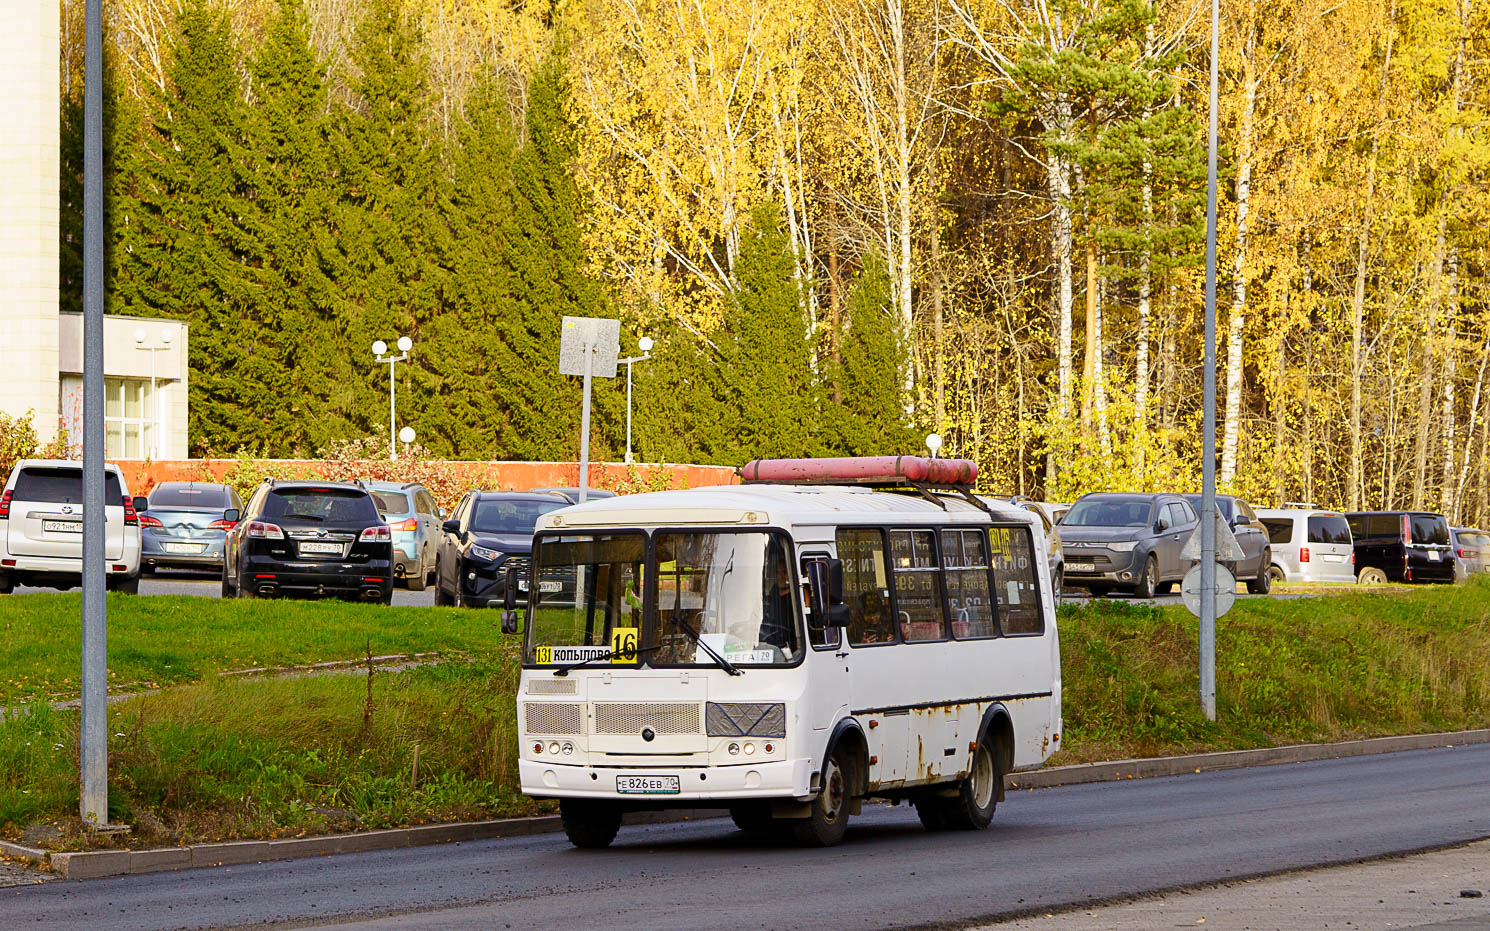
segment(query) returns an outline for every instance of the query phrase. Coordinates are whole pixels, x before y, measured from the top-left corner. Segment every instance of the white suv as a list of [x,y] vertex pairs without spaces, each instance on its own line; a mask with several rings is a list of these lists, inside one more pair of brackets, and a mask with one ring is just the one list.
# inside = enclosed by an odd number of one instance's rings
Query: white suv
[[[82,583],[83,475],[81,463],[73,460],[21,460],[12,470],[0,498],[0,594],[9,594],[17,584],[46,585],[63,590]],[[105,464],[105,556],[108,588],[131,593],[138,592],[141,545],[140,522],[123,476],[117,466]]]

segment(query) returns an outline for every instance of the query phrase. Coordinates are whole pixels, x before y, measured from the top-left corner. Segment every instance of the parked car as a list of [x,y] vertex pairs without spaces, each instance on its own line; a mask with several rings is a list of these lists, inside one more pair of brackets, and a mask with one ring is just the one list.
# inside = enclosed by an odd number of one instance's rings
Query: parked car
[[1462,580],[1479,573],[1490,571],[1490,533],[1478,529],[1459,527],[1451,530],[1456,562],[1456,575]]
[[[552,487],[531,489],[529,493],[558,495],[566,499],[569,504],[579,503],[578,487]],[[587,488],[587,500],[602,498],[616,497],[616,493],[612,491],[594,488]]]
[[364,482],[383,518],[389,525],[392,536],[395,580],[404,582],[409,591],[423,591],[433,577],[444,514],[431,493],[422,484],[371,481]]
[[[1272,559],[1268,531],[1244,499],[1228,495],[1215,495],[1216,506],[1243,552],[1242,560],[1225,562],[1236,580],[1246,582],[1248,593],[1265,594],[1270,590],[1272,577],[1269,571]],[[1188,494],[1183,496],[1198,513],[1201,507],[1202,495]]]
[[[64,590],[81,584],[83,561],[83,473],[80,461],[25,459],[15,464],[0,495],[0,594],[11,594],[15,585],[42,585]],[[145,504],[145,498],[130,498],[126,481],[117,466],[106,463],[104,492],[105,532],[104,553],[107,588],[132,594],[138,591],[141,539],[137,508]]]
[[1270,573],[1275,581],[1323,583],[1355,583],[1354,549],[1350,526],[1342,513],[1310,508],[1258,509],[1256,513],[1268,532],[1271,549]]
[[1352,533],[1357,580],[1363,584],[1380,584],[1386,582],[1433,582],[1450,583],[1454,581],[1454,566],[1452,537],[1447,519],[1441,514],[1411,511],[1381,511],[1377,512],[1353,512],[1346,515]]
[[1065,569],[1061,533],[1051,512],[1055,508],[1068,509],[1069,505],[1054,505],[1044,502],[1040,502],[1023,495],[993,495],[988,497],[1012,503],[1037,515],[1043,524],[1047,542],[1049,567],[1054,603],[1059,607],[1064,584]]
[[242,509],[241,500],[234,489],[224,484],[189,482],[163,482],[153,488],[147,497],[148,507],[139,514],[142,545],[142,571],[148,574],[158,568],[178,567],[222,570],[224,539],[236,521],[226,520],[226,511]]
[[570,505],[564,496],[539,492],[510,492],[478,491],[467,493],[444,523],[436,561],[435,600],[437,605],[500,607],[503,602],[505,574],[508,568],[527,569],[535,526],[539,516]]
[[255,490],[241,516],[228,512],[239,520],[227,537],[222,588],[223,597],[251,597],[282,595],[327,595],[391,603],[393,577],[391,531],[380,515],[371,494],[361,483],[326,483],[277,481],[268,479]]
[[1183,496],[1170,494],[1088,493],[1074,502],[1060,524],[1065,566],[1065,585],[1086,588],[1095,596],[1102,596],[1120,586],[1143,598],[1169,590],[1195,562],[1180,557],[1181,546],[1199,522],[1195,511]]

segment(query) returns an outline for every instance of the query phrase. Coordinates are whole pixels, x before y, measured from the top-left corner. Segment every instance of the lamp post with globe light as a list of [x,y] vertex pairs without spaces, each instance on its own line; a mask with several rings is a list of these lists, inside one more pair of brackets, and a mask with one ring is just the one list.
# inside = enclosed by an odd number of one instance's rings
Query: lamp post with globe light
[[150,355],[150,394],[152,410],[150,415],[151,421],[151,440],[149,454],[150,458],[158,460],[160,456],[160,434],[162,430],[162,419],[160,415],[160,405],[156,383],[155,352],[168,350],[174,334],[169,327],[162,327],[159,333],[160,345],[146,345],[147,333],[144,327],[135,328],[133,335],[137,350],[149,351]]
[[[390,440],[389,457],[390,461],[397,461],[396,434],[396,396],[395,363],[409,359],[408,353],[412,346],[412,340],[405,335],[397,339],[396,344],[399,354],[385,357],[389,350],[387,343],[380,339],[375,341],[371,348],[378,362],[389,364],[390,406]],[[413,433],[409,427],[410,431],[410,440]]]
[[650,349],[654,347],[654,342],[649,336],[642,336],[637,343],[642,355],[624,358],[617,361],[626,364],[627,378],[627,418],[625,463],[630,464],[633,460],[632,439],[632,364],[638,361],[644,361],[650,359]]
[[930,433],[925,440],[925,444],[930,453],[932,458],[936,458],[943,443],[943,439],[938,433]]

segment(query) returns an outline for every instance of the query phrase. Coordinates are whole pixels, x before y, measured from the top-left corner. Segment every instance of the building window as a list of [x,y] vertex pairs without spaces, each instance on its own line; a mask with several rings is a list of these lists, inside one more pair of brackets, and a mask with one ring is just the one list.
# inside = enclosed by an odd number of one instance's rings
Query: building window
[[142,459],[150,457],[153,453],[155,401],[150,383],[146,380],[114,378],[105,378],[105,457],[112,459]]

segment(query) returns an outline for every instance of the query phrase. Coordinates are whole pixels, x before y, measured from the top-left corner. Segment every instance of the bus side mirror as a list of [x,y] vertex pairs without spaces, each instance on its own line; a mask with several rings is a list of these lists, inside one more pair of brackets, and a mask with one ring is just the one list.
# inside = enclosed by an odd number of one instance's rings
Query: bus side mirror
[[825,630],[828,625],[829,609],[830,575],[827,563],[822,560],[813,560],[806,565],[807,582],[810,588],[810,597],[808,625],[810,630],[819,631]]
[[828,601],[830,606],[843,605],[844,593],[843,561],[835,558],[827,561],[828,589]]

